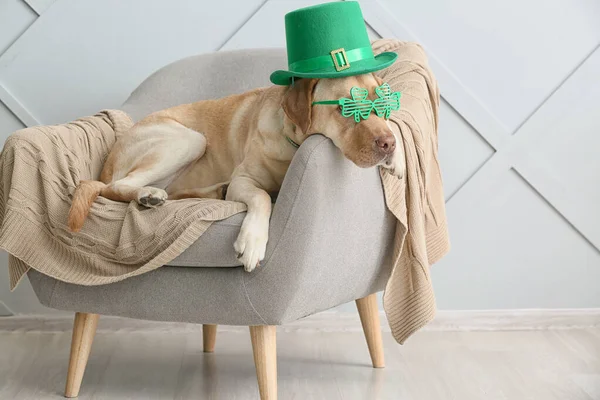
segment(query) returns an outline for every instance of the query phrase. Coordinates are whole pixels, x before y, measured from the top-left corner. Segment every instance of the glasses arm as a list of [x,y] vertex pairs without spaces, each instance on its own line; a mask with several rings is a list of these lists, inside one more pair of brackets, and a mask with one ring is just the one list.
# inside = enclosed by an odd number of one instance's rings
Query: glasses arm
[[330,100],[318,101],[312,102],[312,105],[322,104],[325,105],[341,105],[342,103],[342,99],[337,99],[339,100]]

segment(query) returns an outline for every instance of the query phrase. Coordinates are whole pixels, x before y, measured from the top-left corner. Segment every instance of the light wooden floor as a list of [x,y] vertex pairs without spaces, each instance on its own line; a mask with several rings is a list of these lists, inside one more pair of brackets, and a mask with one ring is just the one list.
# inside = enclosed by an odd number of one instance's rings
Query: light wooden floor
[[[338,399],[443,400],[447,399],[466,400],[580,400],[600,399],[600,329],[573,329],[575,330],[490,332],[420,332],[402,346],[395,343],[389,333],[384,333],[386,369],[372,370],[366,345],[361,332],[318,332],[312,331],[278,332],[279,398],[283,400]],[[79,399],[257,399],[258,395],[249,334],[245,331],[218,332],[215,354],[202,353],[201,327],[180,331],[115,331],[100,330],[96,336]],[[24,330],[0,331],[0,399],[60,399],[64,388],[71,333],[67,332]]]

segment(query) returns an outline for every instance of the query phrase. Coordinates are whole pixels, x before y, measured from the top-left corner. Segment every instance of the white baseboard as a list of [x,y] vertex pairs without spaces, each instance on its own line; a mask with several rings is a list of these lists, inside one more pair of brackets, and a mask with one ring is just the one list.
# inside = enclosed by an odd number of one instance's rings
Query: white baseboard
[[600,308],[592,308],[588,309],[526,309],[504,310],[446,311],[438,311],[436,318],[424,329],[440,331],[476,331],[529,330],[570,329],[593,328],[600,328]]
[[[484,310],[438,311],[434,320],[424,327],[422,331],[491,331],[524,330],[574,329],[591,328],[600,328],[600,308],[592,309],[527,309],[505,310]],[[307,329],[343,331],[361,331],[359,316],[355,313],[324,312],[290,324],[289,328],[294,330]],[[383,331],[390,331],[384,311],[379,311]]]
[[[600,309],[532,309],[530,310],[489,310],[467,311],[438,311],[436,319],[423,328],[423,331],[486,331],[533,330],[600,328]],[[282,332],[357,332],[362,330],[358,313],[330,311],[326,311],[277,328]],[[24,332],[31,331],[54,332],[72,330],[72,316],[27,316],[0,317],[0,331],[17,331]],[[196,331],[200,329],[200,325],[181,323],[171,323],[137,320],[115,317],[101,317],[98,330],[106,331],[132,332],[136,331],[155,332],[177,332]],[[237,332],[246,332],[247,328],[239,326],[221,326],[220,331]],[[384,313],[381,312],[382,331],[390,332]]]

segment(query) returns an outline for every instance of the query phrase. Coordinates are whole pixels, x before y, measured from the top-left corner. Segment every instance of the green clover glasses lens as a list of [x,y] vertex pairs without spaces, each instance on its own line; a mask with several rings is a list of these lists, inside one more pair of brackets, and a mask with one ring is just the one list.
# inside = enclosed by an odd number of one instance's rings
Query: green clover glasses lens
[[360,122],[361,118],[367,120],[373,110],[377,116],[388,120],[392,111],[400,110],[400,104],[401,92],[392,92],[389,84],[385,83],[375,88],[375,92],[378,98],[373,101],[368,99],[368,90],[363,88],[353,87],[350,92],[351,98],[341,98],[337,100],[332,100],[316,101],[311,104],[316,105],[339,105],[341,108],[341,114],[345,117],[353,117],[356,123]]

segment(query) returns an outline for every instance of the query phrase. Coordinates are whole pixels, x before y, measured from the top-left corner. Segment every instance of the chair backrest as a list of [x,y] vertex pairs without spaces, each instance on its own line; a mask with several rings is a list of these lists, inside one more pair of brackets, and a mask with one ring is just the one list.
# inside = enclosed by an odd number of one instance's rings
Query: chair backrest
[[268,79],[272,71],[279,69],[285,69],[287,65],[286,53],[284,49],[249,49],[233,51],[212,53],[189,57],[172,63],[155,72],[140,84],[123,105],[122,109],[130,114],[135,121],[153,112],[177,105],[208,99],[213,99],[244,92],[254,88],[272,85]]

